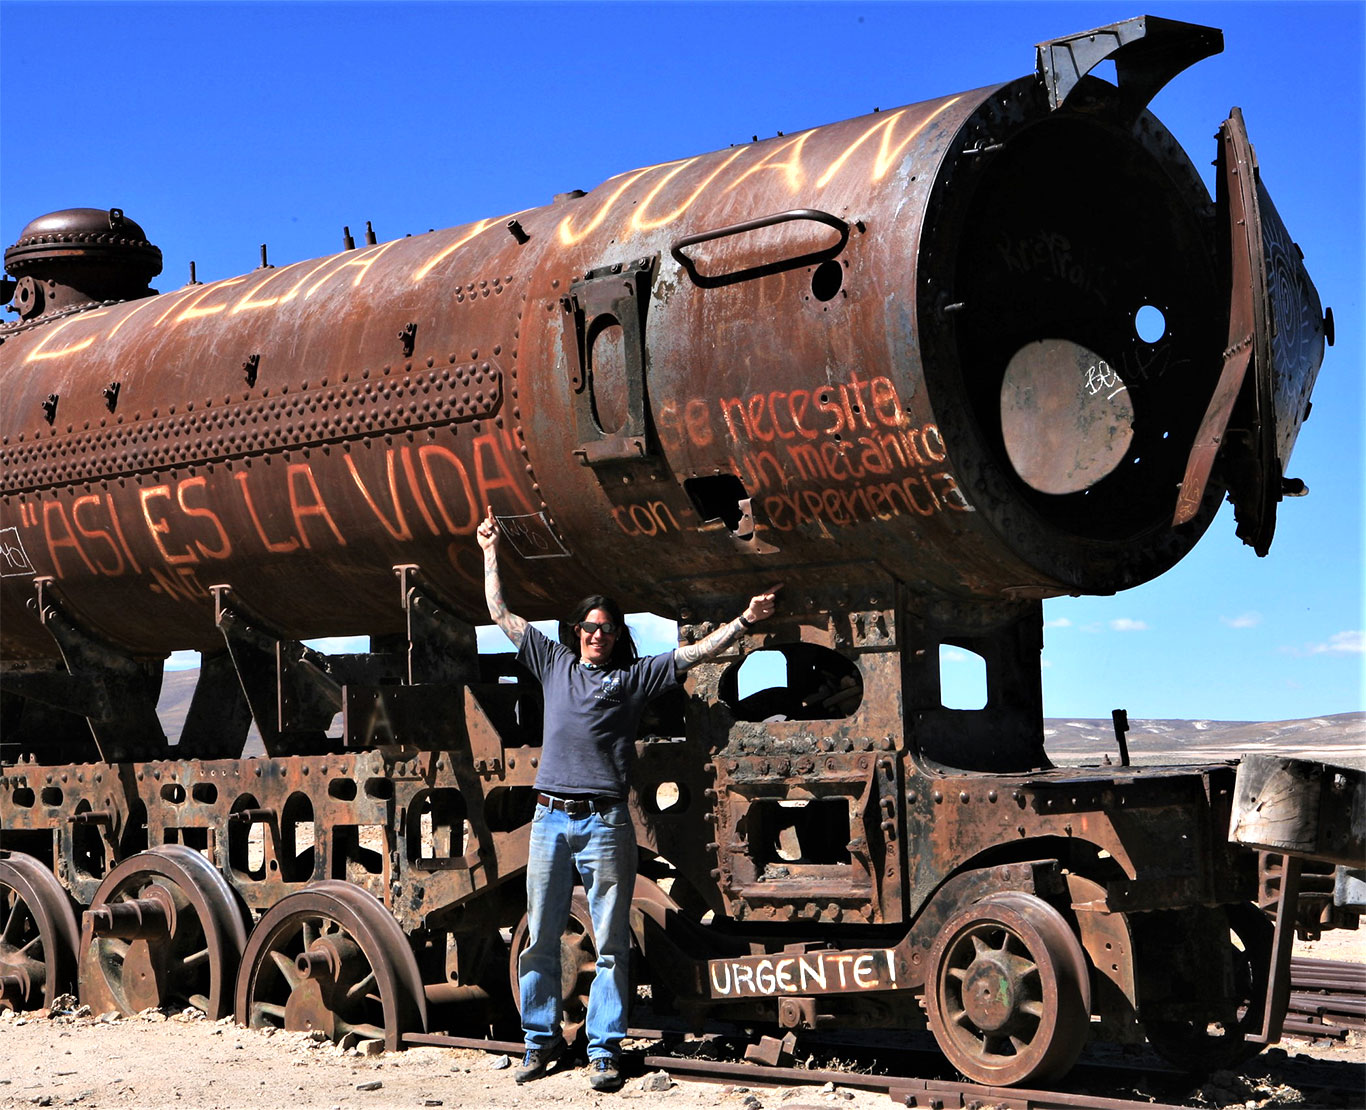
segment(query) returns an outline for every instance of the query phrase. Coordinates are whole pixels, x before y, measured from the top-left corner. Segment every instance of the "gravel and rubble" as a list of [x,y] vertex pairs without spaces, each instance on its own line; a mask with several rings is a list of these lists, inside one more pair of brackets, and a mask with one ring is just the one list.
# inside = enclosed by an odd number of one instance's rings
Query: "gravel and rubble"
[[[67,995],[53,1011],[0,1012],[0,1110],[39,1106],[165,1110],[170,1107],[198,1110],[346,1110],[350,1108],[445,1107],[472,1110],[519,1110],[539,1107],[606,1108],[657,1099],[672,1110],[717,1107],[727,1110],[871,1110],[892,1105],[885,1095],[835,1084],[774,1086],[706,1083],[654,1071],[630,1076],[622,1091],[606,1095],[589,1089],[587,1067],[566,1065],[530,1085],[516,1086],[508,1057],[471,1050],[422,1047],[381,1055],[372,1040],[337,1046],[318,1034],[242,1028],[228,1019],[213,1022],[194,1009],[169,1015],[153,1010],[130,1017],[91,1013]],[[1366,1046],[1357,1034],[1348,1043],[1291,1041],[1270,1050],[1242,1072],[1217,1072],[1185,1097],[1188,1105],[1216,1110],[1319,1110],[1357,1110],[1366,1103]],[[1360,1092],[1340,1089],[1343,1074],[1361,1078]],[[1338,1090],[1321,1087],[1324,1067],[1331,1068]]]
[[606,1095],[590,1090],[586,1066],[565,1066],[534,1083],[516,1086],[506,1057],[470,1050],[421,1047],[380,1055],[369,1040],[343,1048],[313,1034],[242,1028],[228,1019],[212,1023],[194,1009],[170,1015],[151,1010],[131,1017],[91,1014],[68,997],[63,1008],[20,1014],[0,1010],[0,1108],[7,1110],[38,1106],[164,1110],[169,1107],[203,1110],[252,1110],[438,1107],[496,1110],[542,1107],[604,1107],[664,1099],[672,1110],[712,1107],[776,1110],[834,1106],[862,1110],[890,1105],[884,1096],[836,1087],[747,1088],[676,1079],[657,1071],[631,1077],[621,1091]]
[[[590,1090],[586,1066],[563,1065],[535,1083],[515,1085],[509,1056],[472,1050],[420,1047],[386,1055],[380,1042],[351,1035],[334,1045],[323,1032],[300,1033],[239,1027],[230,1019],[211,1021],[192,1007],[169,1015],[153,1008],[131,1017],[93,1011],[66,994],[51,1009],[20,1013],[0,1009],[0,1110],[26,1110],[34,1106],[127,1110],[333,1110],[444,1107],[468,1110],[529,1110],[540,1107],[608,1109],[655,1099],[667,1110],[715,1107],[724,1110],[884,1110],[894,1104],[884,1095],[838,1084],[774,1086],[708,1083],[654,1071],[630,1076],[622,1091],[606,1094]],[[1366,1038],[1354,1032],[1345,1041],[1290,1039],[1260,1055],[1238,1072],[1217,1071],[1181,1100],[1206,1110],[1359,1110],[1366,1105]],[[1296,955],[1366,962],[1366,932],[1336,931],[1315,942],[1297,942]],[[1110,1094],[1141,1099],[1140,1089]]]

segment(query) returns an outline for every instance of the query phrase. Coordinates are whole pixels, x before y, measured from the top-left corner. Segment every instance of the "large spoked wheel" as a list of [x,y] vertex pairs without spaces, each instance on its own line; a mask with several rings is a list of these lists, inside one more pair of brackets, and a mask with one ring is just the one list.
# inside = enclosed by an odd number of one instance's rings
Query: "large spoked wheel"
[[1193,1075],[1231,1067],[1257,1054],[1265,1045],[1247,1040],[1247,1035],[1261,1028],[1270,974],[1270,957],[1275,927],[1265,913],[1251,902],[1226,907],[1233,990],[1228,998],[1193,999],[1194,1015],[1184,1020],[1148,1020],[1143,1026],[1153,1048],[1170,1063]]
[[169,845],[134,855],[117,866],[104,880],[84,918],[79,983],[79,999],[97,1013],[113,1010],[129,1015],[150,1008],[175,1009],[193,1005],[215,1020],[231,1014],[232,988],[246,940],[246,913],[226,880],[202,854],[182,845]]
[[70,991],[76,982],[76,954],[79,941],[76,917],[69,897],[52,872],[29,856],[9,855],[0,859],[0,1009],[27,1010],[51,1005],[59,995]]
[[[586,1021],[589,995],[596,968],[597,952],[590,914],[585,895],[576,891],[571,901],[570,915],[561,939],[561,992],[562,1008],[561,1033],[566,1043],[573,1044]],[[524,913],[511,939],[509,969],[512,992],[520,1013],[519,958],[527,943],[528,919]]]
[[1037,897],[1020,892],[1003,892],[991,895],[960,912],[946,924],[931,953],[932,976],[927,989],[929,1022],[940,1048],[959,1071],[973,1081],[991,1085],[1013,1085],[1061,1076],[1074,1065],[1089,1032],[1090,987],[1085,954],[1059,911]]
[[408,940],[388,909],[362,888],[328,879],[285,897],[260,919],[250,937],[236,984],[236,1020],[243,1025],[323,1032],[335,1043],[352,1032],[363,1039],[383,1040],[388,1051],[400,1049],[404,1033],[426,1030],[426,1003],[420,973]]

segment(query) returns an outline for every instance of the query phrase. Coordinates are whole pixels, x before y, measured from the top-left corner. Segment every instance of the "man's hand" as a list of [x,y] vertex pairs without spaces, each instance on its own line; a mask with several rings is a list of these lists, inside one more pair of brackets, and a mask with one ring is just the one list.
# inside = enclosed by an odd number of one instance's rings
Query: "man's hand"
[[742,635],[752,625],[773,615],[776,607],[776,595],[783,585],[779,583],[752,598],[739,618],[733,620],[716,629],[700,642],[675,649],[674,656],[676,670],[681,674],[696,664],[717,655]]
[[485,551],[495,551],[500,537],[500,529],[491,506],[488,506],[486,518],[479,525],[477,529],[477,538],[480,545]]
[[742,616],[748,623],[753,624],[772,616],[776,608],[776,595],[783,587],[783,583],[778,583],[763,592],[752,597]]

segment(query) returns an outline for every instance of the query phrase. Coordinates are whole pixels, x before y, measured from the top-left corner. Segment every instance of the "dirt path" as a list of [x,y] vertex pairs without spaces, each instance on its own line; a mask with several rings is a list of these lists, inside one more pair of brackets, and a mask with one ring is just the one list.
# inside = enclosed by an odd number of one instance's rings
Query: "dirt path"
[[573,1066],[521,1087],[514,1084],[510,1060],[475,1051],[423,1048],[369,1058],[312,1041],[304,1034],[275,1033],[181,1017],[103,1022],[87,1018],[0,1015],[0,1108],[77,1106],[85,1108],[193,1108],[197,1110],[271,1110],[283,1108],[416,1108],[607,1107],[661,1100],[673,1110],[720,1106],[744,1110],[822,1106],[886,1110],[887,1097],[844,1089],[824,1091],[818,1086],[788,1089],[723,1087],[713,1084],[646,1077],[632,1077],[619,1093],[601,1094],[589,1090],[587,1069]]

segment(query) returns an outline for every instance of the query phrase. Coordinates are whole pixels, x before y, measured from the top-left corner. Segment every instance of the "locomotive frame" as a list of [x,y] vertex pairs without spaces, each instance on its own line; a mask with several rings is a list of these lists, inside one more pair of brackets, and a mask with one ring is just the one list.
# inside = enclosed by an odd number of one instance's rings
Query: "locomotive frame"
[[[1219,32],[1147,17],[1041,45],[1036,77],[620,178],[542,210],[153,298],[151,244],[121,212],[96,233],[36,223],[7,256],[22,314],[0,351],[21,415],[3,440],[5,529],[21,540],[28,573],[5,591],[0,881],[20,941],[0,943],[0,1005],[47,1004],[73,983],[96,1011],[193,1004],[212,1017],[383,1040],[389,1049],[512,1028],[540,703],[509,657],[477,655],[469,537],[487,496],[522,561],[509,578],[516,609],[540,617],[596,558],[632,598],[669,606],[693,643],[774,564],[794,579],[779,615],[688,677],[686,697],[662,705],[639,742],[634,812],[642,859],[632,916],[637,978],[655,1011],[692,1024],[714,1017],[805,1031],[830,1027],[929,1028],[955,1067],[998,1086],[1061,1077],[1091,1038],[1150,1042],[1182,1065],[1218,1065],[1268,1044],[1278,1033],[1290,936],[1258,911],[1257,854],[1229,840],[1237,786],[1234,766],[1059,770],[1044,753],[1039,669],[1043,596],[1114,591],[1162,572],[1195,544],[1228,489],[1246,541],[1264,553],[1329,323],[1257,176],[1237,113],[1221,134],[1232,228],[1217,224],[1188,161],[1144,107],[1165,80],[1223,45]],[[1133,173],[1113,201],[1141,214],[1120,234],[1101,216],[1072,228],[1120,252],[1151,236],[1161,245],[1099,290],[1044,255],[1027,219],[996,203],[1012,177],[1072,156],[1080,133]],[[815,386],[704,358],[713,333],[736,334],[783,296],[794,302],[790,362],[821,368]],[[1153,278],[1163,250],[1190,262],[1164,291],[1171,342],[1150,352],[1087,314]],[[891,231],[885,181],[916,207],[917,280],[869,324]],[[204,653],[189,719],[172,749],[154,712],[167,636]],[[971,649],[986,662],[988,705],[969,712],[941,703],[939,646]],[[565,935],[567,1033],[580,1021],[594,949],[582,907]],[[1100,411],[1048,387],[1060,364],[1139,398]],[[742,697],[737,671],[754,649],[783,656],[786,688]],[[327,657],[302,642],[358,623],[373,633],[370,652]],[[880,344],[922,376],[896,381],[859,357]],[[603,221],[632,196],[633,254]],[[1022,209],[1040,221],[1065,206],[1037,185]],[[680,379],[728,386],[700,413]],[[760,169],[792,182],[796,166],[816,181],[776,198]],[[1296,866],[1287,864],[1279,921],[1295,920]],[[1002,239],[1015,285],[983,264]],[[440,474],[458,474],[468,503],[443,499]],[[898,479],[849,486],[854,464]],[[1117,89],[1086,74],[1114,57]],[[266,754],[241,758],[251,723]],[[1033,435],[1057,424],[1067,434],[1036,449]],[[763,445],[793,439],[785,462]]]

